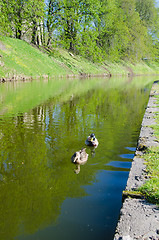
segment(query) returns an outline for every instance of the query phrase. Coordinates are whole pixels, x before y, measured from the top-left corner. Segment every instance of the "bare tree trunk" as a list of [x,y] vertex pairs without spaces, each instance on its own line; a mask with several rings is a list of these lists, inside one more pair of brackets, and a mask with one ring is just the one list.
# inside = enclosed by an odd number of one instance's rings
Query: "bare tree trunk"
[[49,46],[51,41],[51,33],[52,35],[51,30],[50,24],[51,26],[50,20],[51,19],[49,19],[52,13],[52,0],[50,0],[49,3],[48,15],[47,24],[48,35],[47,46]]
[[37,30],[37,45],[40,46],[42,45],[41,40],[41,34],[40,29],[41,25],[39,24],[38,23]]

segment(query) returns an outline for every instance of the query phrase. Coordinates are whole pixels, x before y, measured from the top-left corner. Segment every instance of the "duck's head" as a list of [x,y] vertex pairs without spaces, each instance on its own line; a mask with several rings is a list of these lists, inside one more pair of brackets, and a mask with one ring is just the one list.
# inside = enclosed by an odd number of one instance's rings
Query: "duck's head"
[[72,162],[75,163],[80,159],[80,152],[75,152],[73,156],[72,157]]
[[91,141],[94,141],[95,139],[95,134],[93,133],[90,135]]

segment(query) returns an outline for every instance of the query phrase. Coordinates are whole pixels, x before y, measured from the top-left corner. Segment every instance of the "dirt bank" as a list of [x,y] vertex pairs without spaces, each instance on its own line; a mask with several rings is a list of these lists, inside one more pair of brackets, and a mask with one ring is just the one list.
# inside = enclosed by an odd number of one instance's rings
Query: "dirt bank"
[[[148,203],[145,199],[140,198],[140,196],[127,197],[126,191],[125,196],[120,214],[120,219],[119,219],[114,238],[114,240],[122,240],[142,239],[146,240],[150,239],[155,240],[159,240],[159,209],[156,205]],[[154,118],[155,114],[159,109],[156,103],[155,98],[155,94],[159,94],[155,91],[156,83],[154,83],[152,87],[149,100],[142,123],[138,144],[132,164],[127,183],[126,190],[127,191],[131,191],[135,190],[139,187],[145,182],[148,177],[145,170],[146,168],[145,162],[142,156],[144,153],[145,149],[150,147],[155,146],[159,147],[159,143],[156,140],[151,127],[148,126],[156,124]]]

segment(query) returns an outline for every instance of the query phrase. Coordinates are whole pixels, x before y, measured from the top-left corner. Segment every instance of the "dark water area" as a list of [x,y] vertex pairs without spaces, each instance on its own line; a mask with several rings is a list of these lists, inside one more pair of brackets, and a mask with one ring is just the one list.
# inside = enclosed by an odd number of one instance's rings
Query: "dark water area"
[[[153,79],[145,78],[129,79],[125,78],[97,79],[67,79],[29,82],[23,83],[8,83],[0,85],[0,205],[0,239],[7,240],[57,240],[79,240],[83,239],[92,240],[112,240],[118,219],[122,201],[122,192],[126,185],[140,130],[142,120],[148,100]],[[81,166],[71,163],[71,155],[85,146],[89,155],[87,163]],[[93,132],[99,141],[98,147],[94,149],[85,145],[86,137]]]

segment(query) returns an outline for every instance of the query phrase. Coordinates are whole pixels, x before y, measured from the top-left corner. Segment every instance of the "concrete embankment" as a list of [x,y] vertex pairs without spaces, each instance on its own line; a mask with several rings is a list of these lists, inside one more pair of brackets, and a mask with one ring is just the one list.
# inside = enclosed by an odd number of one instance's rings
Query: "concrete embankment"
[[127,240],[140,239],[149,240],[147,239],[155,240],[159,240],[159,209],[156,205],[148,203],[145,199],[140,196],[141,195],[134,194],[134,190],[136,190],[146,181],[148,177],[146,173],[146,166],[144,161],[143,156],[145,149],[150,147],[155,146],[159,147],[159,143],[157,142],[153,133],[153,129],[148,126],[155,124],[155,113],[159,111],[159,106],[157,106],[155,98],[155,94],[159,94],[155,91],[156,83],[154,83],[151,90],[149,100],[142,123],[138,144],[132,164],[129,175],[125,192],[123,192],[123,204],[122,208],[120,212],[120,217],[117,226],[115,235],[113,240]]

